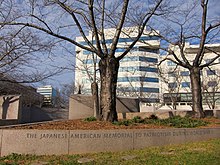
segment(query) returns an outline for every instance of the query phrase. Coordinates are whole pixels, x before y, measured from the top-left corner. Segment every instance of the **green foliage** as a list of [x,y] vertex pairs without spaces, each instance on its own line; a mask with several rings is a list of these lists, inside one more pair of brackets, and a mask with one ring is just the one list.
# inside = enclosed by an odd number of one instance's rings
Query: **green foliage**
[[154,115],[151,115],[149,118],[141,119],[141,117],[137,116],[130,120],[129,119],[116,122],[115,122],[112,124],[119,125],[123,125],[127,126],[137,124],[150,124],[159,125],[170,126],[178,128],[192,128],[201,126],[205,126],[210,123],[205,121],[197,119],[193,119],[188,117],[184,117],[176,116],[165,119],[158,119],[158,117]]
[[4,159],[17,161],[20,160],[31,160],[36,159],[37,156],[33,155],[25,154],[27,155],[21,154],[13,153],[7,156],[3,156],[5,157],[0,158],[1,161],[3,159],[6,160]]
[[189,117],[185,117],[175,116],[167,119],[165,119],[161,120],[161,122],[162,124],[172,126],[178,128],[192,128],[201,126],[205,126],[210,123],[207,122],[202,120],[197,119],[193,119]]
[[140,123],[144,123],[146,121],[139,116],[135,116],[134,118],[129,120],[130,119],[118,121],[117,122],[113,122],[114,125],[119,125],[120,126],[121,125],[128,126]]
[[143,120],[140,116],[136,116],[132,119],[132,123],[144,123],[144,118]]
[[123,125],[128,126],[133,124],[133,121],[131,120],[123,120],[121,121],[116,121],[112,123],[115,125],[119,125],[117,126]]
[[85,118],[84,121],[90,122],[98,120],[94,117],[92,115],[91,117]]
[[154,114],[150,115],[151,116],[147,119],[152,119],[157,120],[159,118],[155,115]]
[[0,164],[3,165],[17,165],[24,164],[24,162],[28,162],[36,160],[39,157],[35,155],[25,154],[27,155],[23,154],[12,153],[12,154],[0,158]]

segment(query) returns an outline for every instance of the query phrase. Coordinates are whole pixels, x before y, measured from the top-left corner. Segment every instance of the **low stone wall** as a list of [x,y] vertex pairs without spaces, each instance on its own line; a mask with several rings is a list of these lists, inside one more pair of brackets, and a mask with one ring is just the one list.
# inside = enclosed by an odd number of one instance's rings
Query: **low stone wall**
[[[152,115],[156,115],[157,117],[161,119],[165,119],[173,116],[179,116],[183,117],[187,116],[191,116],[193,112],[191,111],[174,111],[162,110],[158,110],[154,112],[140,112],[124,113],[118,113],[118,118],[121,119],[132,119],[137,116],[141,117],[142,118],[148,118]],[[209,116],[213,116],[219,118],[220,118],[220,110],[215,110],[213,113],[213,110],[206,110],[204,111],[206,116],[208,117]]]
[[[93,116],[94,113],[93,106],[92,96],[88,95],[82,95],[76,94],[78,95],[72,95],[69,99],[69,119],[80,119],[89,117]],[[116,102],[116,108],[118,113],[124,113],[139,112],[139,100],[136,98],[129,98],[117,97]]]
[[0,144],[1,156],[10,155],[8,154],[15,153],[24,154],[49,155],[56,154],[54,155],[69,154],[89,153],[94,152],[117,151],[129,150],[138,149],[150,146],[157,146],[173,144],[177,144],[189,142],[206,140],[216,138],[220,138],[220,128],[200,128],[198,129],[155,129],[113,130],[5,130],[7,129],[0,130]]
[[5,119],[0,119],[0,126],[11,125],[13,125],[18,124],[18,120],[16,119],[7,119],[3,120]]

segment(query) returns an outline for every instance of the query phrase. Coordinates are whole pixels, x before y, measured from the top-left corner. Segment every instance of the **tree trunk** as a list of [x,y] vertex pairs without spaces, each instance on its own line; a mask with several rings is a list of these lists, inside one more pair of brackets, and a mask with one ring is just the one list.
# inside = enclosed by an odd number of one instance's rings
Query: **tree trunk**
[[118,75],[119,61],[115,59],[117,58],[111,57],[113,58],[108,57],[104,57],[106,58],[101,59],[99,63],[100,74],[101,82],[100,101],[100,112],[102,115],[102,119],[106,121],[111,121],[111,122],[119,120],[118,119],[116,109],[116,97],[117,77]]
[[192,106],[194,114],[194,117],[198,118],[202,118],[205,117],[204,110],[203,112],[202,99],[201,83],[200,70],[200,69],[196,67],[195,67],[191,69],[190,70],[191,87],[192,93]]
[[98,84],[96,82],[92,82],[91,86],[92,92],[93,101],[94,105],[94,117],[96,117],[99,121],[100,119],[99,104],[98,87]]

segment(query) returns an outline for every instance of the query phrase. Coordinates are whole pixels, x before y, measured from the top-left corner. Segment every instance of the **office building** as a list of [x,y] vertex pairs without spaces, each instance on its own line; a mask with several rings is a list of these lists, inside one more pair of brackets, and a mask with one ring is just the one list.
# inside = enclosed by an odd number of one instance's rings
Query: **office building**
[[[190,80],[190,73],[188,69],[178,66],[174,62],[166,60],[161,65],[160,69],[162,72],[161,76],[160,83],[161,88],[160,89],[163,96],[163,101],[166,105],[171,106],[175,105],[180,106],[186,105],[190,107],[192,103],[191,85]],[[216,64],[205,68],[200,72],[201,78],[203,97],[203,103],[207,109],[213,109],[213,104],[220,105],[220,57],[213,63]],[[204,45],[210,50],[206,50],[205,54],[203,58],[202,65],[208,62],[215,57],[220,55],[215,54],[220,52],[220,44],[208,44]],[[198,51],[199,45],[191,45],[186,42],[184,52],[189,62],[193,62],[195,56]],[[180,58],[180,53],[178,46],[172,46],[171,48]],[[167,56],[174,59],[171,54]],[[166,57],[165,56],[161,56],[161,60]]]
[[[136,97],[145,98],[149,102],[158,102],[159,90],[159,85],[158,70],[156,65],[158,62],[160,41],[158,37],[155,32],[149,32],[146,29],[140,39],[128,54],[120,61],[120,65],[118,74],[117,91],[117,95],[120,96]],[[76,61],[75,82],[76,87],[81,85],[82,89],[82,94],[91,94],[91,88],[90,88],[93,76],[94,70],[94,61],[95,59],[96,66],[95,70],[99,70],[98,69],[98,65],[99,59],[96,55],[91,52],[84,50],[79,47],[76,47]],[[137,31],[136,27],[131,27],[127,28],[124,28],[119,40],[116,51],[115,55],[116,57],[123,53],[129,45],[130,45],[137,35]],[[114,34],[115,29],[105,29],[107,48],[110,48]],[[87,44],[82,37],[77,37],[76,41],[86,46]],[[93,40],[91,31],[87,37],[92,43]],[[97,71],[97,79],[99,82],[99,72]]]
[[42,87],[37,88],[37,93],[41,93],[39,94],[43,95],[43,104],[46,105],[55,105],[56,100],[57,92],[51,85],[47,85]]

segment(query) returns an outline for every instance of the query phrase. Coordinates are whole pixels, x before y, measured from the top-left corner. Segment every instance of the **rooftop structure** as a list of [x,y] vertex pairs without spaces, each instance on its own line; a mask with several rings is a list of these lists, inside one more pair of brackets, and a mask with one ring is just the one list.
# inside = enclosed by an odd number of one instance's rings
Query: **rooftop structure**
[[9,78],[11,77],[0,74],[0,95],[21,95],[23,99],[22,102],[24,105],[29,106],[32,104],[36,105],[40,105],[42,104],[43,96],[36,92],[36,89],[30,86],[24,85],[16,82],[15,80]]

